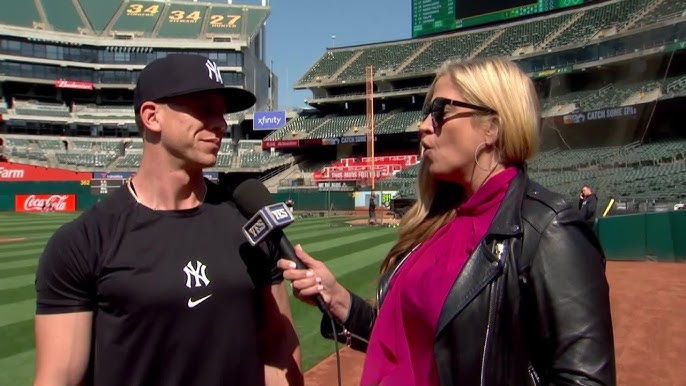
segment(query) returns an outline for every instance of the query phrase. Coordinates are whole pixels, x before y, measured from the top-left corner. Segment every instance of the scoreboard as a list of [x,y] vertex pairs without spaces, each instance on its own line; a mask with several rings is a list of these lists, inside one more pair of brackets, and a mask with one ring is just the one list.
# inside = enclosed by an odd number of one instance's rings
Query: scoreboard
[[92,195],[106,195],[112,193],[113,191],[122,187],[125,185],[126,179],[94,179],[96,178],[90,180],[90,189]]
[[579,5],[597,0],[466,0],[412,0],[412,37],[416,37],[484,24],[533,15],[550,11]]

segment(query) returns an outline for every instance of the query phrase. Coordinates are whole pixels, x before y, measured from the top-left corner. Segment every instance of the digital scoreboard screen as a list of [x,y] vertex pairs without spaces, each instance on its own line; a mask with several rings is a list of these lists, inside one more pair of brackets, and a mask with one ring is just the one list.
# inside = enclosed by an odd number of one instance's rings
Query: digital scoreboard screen
[[501,21],[517,18],[588,3],[597,0],[412,0],[412,36],[416,37]]

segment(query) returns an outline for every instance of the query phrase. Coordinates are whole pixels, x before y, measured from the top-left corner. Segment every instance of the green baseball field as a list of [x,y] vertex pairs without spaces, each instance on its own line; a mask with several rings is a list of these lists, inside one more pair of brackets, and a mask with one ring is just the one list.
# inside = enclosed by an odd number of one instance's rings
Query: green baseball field
[[[34,368],[34,348],[33,319],[35,307],[34,277],[38,259],[48,239],[60,225],[74,218],[77,214],[45,213],[0,213],[0,385],[28,385],[32,383]],[[342,284],[364,296],[372,296],[380,262],[396,237],[396,229],[385,227],[350,226],[345,222],[351,218],[336,217],[332,218],[310,218],[298,220],[286,229],[286,233],[293,243],[300,243],[314,257],[324,261],[337,276]],[[319,333],[320,310],[292,299],[292,307],[302,347],[304,369],[308,369],[334,352],[334,342],[322,339]]]

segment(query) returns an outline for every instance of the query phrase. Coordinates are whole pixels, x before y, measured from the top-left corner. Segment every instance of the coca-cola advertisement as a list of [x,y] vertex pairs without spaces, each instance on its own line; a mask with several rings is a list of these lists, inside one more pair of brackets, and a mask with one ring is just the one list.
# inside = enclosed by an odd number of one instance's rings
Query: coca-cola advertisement
[[72,194],[34,194],[30,195],[15,195],[15,212],[71,212],[76,211],[76,195]]

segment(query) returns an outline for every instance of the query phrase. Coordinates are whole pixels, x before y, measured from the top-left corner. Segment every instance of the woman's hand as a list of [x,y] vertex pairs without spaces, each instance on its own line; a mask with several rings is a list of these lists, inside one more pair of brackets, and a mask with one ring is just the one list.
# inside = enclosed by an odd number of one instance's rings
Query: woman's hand
[[282,259],[278,261],[277,266],[282,269],[284,278],[291,281],[294,296],[306,303],[311,305],[315,305],[313,297],[318,294],[321,294],[324,301],[335,318],[342,322],[347,319],[350,307],[351,301],[349,292],[342,286],[338,283],[336,279],[324,263],[313,258],[303,250],[299,244],[294,247],[296,255],[308,269],[296,269],[296,264],[290,260]]

